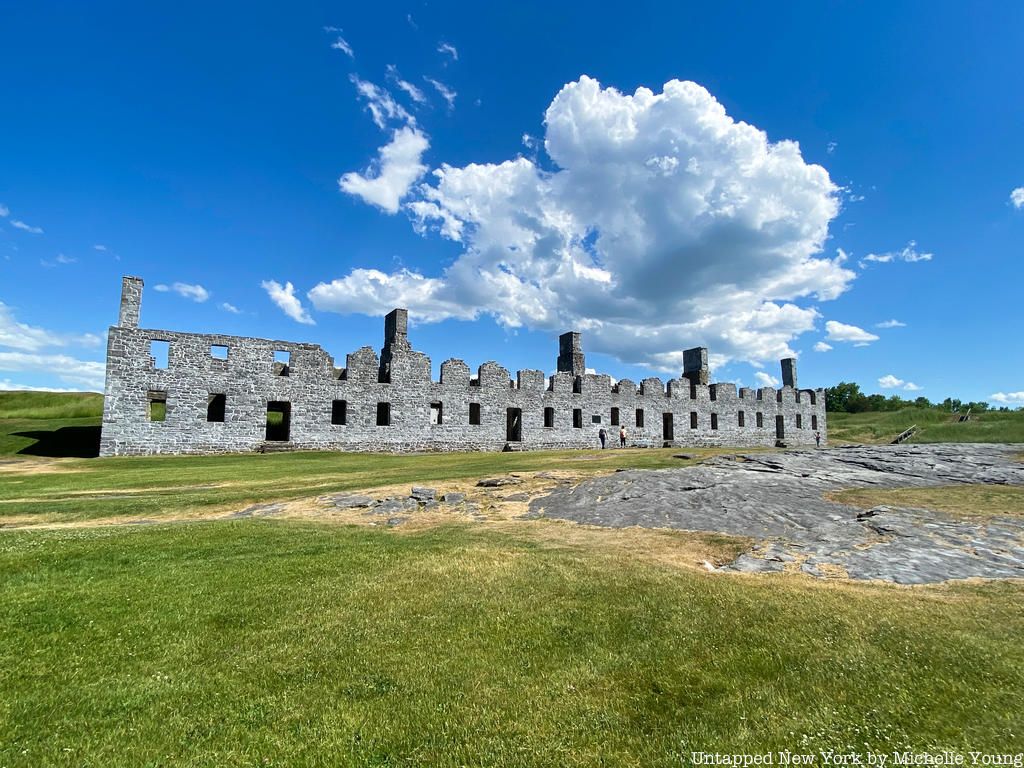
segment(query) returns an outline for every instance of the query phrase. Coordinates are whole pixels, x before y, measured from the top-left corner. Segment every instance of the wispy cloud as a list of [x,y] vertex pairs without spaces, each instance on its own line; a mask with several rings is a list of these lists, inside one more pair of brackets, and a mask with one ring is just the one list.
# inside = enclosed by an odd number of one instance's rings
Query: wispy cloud
[[874,326],[880,329],[888,329],[906,327],[906,323],[900,321],[895,319],[892,319],[878,323]]
[[12,308],[0,301],[0,346],[31,352],[35,352],[45,348],[74,346],[87,347],[95,347],[101,345],[102,339],[94,334],[64,334],[19,322],[15,319]]
[[0,204],[0,219],[8,216],[10,212],[8,207],[1,203]]
[[439,43],[437,50],[440,53],[450,56],[453,61],[457,61],[459,58],[458,52],[454,45],[443,41]]
[[292,282],[286,282],[284,286],[273,280],[261,282],[262,288],[266,291],[270,299],[289,317],[302,324],[314,325],[315,322],[295,295]]
[[427,102],[427,98],[421,89],[409,82],[401,78],[395,65],[389,64],[387,67],[387,76],[397,87],[403,91],[416,103],[422,104]]
[[241,310],[232,304],[228,302],[222,302],[219,306],[222,310],[232,314],[242,314],[242,310]]
[[387,128],[387,120],[398,120],[403,121],[410,125],[416,125],[415,118],[401,105],[397,102],[388,90],[380,87],[371,82],[363,80],[353,74],[350,79],[357,89],[358,96],[366,100],[368,109],[376,125],[383,130]]
[[1011,204],[1018,210],[1024,207],[1024,187],[1019,187],[1012,190],[1010,196]]
[[863,269],[869,262],[882,263],[889,263],[897,261],[912,263],[932,260],[934,254],[930,253],[924,253],[917,251],[917,242],[912,240],[903,248],[897,251],[888,252],[880,254],[871,253],[860,260],[859,264]]
[[108,250],[107,246],[100,244],[95,244],[94,246],[93,244],[93,249],[99,252],[107,252]]
[[154,286],[154,290],[161,292],[173,292],[183,297],[191,300],[197,303],[202,303],[210,299],[211,293],[201,285],[197,284],[189,284],[181,282],[175,282],[169,285],[165,284],[158,284]]
[[342,37],[338,36],[331,44],[331,49],[340,50],[354,60],[354,52],[349,43]]
[[830,155],[834,153],[838,145],[837,141],[828,141],[826,148],[826,152]]
[[92,391],[103,391],[105,372],[105,364],[101,362],[85,361],[63,354],[51,355],[43,355],[24,352],[0,352],[0,371],[15,372],[27,372],[54,375],[63,382],[85,386]]
[[33,234],[43,234],[44,230],[39,227],[30,225],[20,220],[12,219],[11,222],[11,226],[20,230]]
[[433,86],[441,96],[447,103],[449,109],[453,109],[455,100],[457,93],[452,89],[443,83],[433,78],[428,77],[424,77],[424,80]]
[[833,349],[833,347],[827,343],[822,341],[818,341],[813,347],[813,350],[817,352],[825,352],[829,351]]

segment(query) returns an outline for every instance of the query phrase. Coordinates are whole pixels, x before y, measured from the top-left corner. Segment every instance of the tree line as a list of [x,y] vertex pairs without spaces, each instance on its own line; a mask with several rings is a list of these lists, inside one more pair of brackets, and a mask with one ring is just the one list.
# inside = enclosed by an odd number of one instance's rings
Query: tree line
[[947,398],[940,402],[933,402],[922,396],[912,400],[903,398],[898,395],[866,394],[862,392],[858,384],[850,382],[842,382],[826,390],[826,411],[833,412],[858,413],[863,412],[895,411],[910,407],[937,409],[952,413],[964,413],[969,410],[975,414],[991,410],[1006,411],[1012,410],[1004,406],[993,410],[987,402],[963,402],[959,399]]

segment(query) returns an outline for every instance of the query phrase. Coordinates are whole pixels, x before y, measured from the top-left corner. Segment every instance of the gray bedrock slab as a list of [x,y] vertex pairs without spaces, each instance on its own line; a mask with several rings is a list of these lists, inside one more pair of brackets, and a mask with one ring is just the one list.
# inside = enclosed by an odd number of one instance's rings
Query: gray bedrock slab
[[929,510],[880,506],[867,510],[827,500],[823,494],[845,488],[896,488],[978,483],[1024,485],[1024,466],[1018,458],[1024,446],[991,444],[937,444],[931,445],[862,446],[715,457],[698,466],[659,470],[630,470],[588,480],[572,488],[560,488],[532,502],[529,514],[611,527],[637,526],[723,533],[755,538],[757,544],[723,569],[753,572],[782,571],[787,563],[798,562],[804,572],[820,577],[840,566],[851,578],[883,580],[903,584],[924,584],[964,578],[1024,578],[1024,518],[961,519]]

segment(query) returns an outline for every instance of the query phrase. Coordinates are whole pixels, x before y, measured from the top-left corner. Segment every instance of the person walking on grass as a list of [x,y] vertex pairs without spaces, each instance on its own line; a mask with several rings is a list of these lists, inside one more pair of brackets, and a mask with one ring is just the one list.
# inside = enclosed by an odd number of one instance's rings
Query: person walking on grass
[[602,427],[599,431],[599,437],[601,445],[601,450],[605,449],[607,436],[606,430]]
[[627,440],[627,433],[625,427],[621,425],[619,434],[620,444],[620,448],[625,448]]
[[815,432],[816,447],[820,448],[821,442],[821,435],[820,431]]

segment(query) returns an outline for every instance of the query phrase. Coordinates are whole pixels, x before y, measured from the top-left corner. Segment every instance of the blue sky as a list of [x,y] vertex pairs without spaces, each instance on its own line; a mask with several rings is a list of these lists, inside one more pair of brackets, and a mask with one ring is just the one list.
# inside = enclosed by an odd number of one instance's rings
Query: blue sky
[[757,385],[779,377],[777,358],[796,353],[803,387],[855,380],[867,391],[1024,404],[1021,310],[1024,162],[1019,40],[1024,39],[1024,5],[1007,3],[628,4],[301,3],[174,4],[38,2],[7,5],[0,42],[0,387],[96,388],[101,386],[105,328],[115,321],[121,274],[144,277],[143,326],[318,342],[339,360],[365,343],[380,347],[383,312],[400,305],[410,308],[413,343],[439,365],[446,357],[552,371],[559,330],[581,329],[590,366],[617,377],[678,376],[683,347],[708,345],[718,380]]

